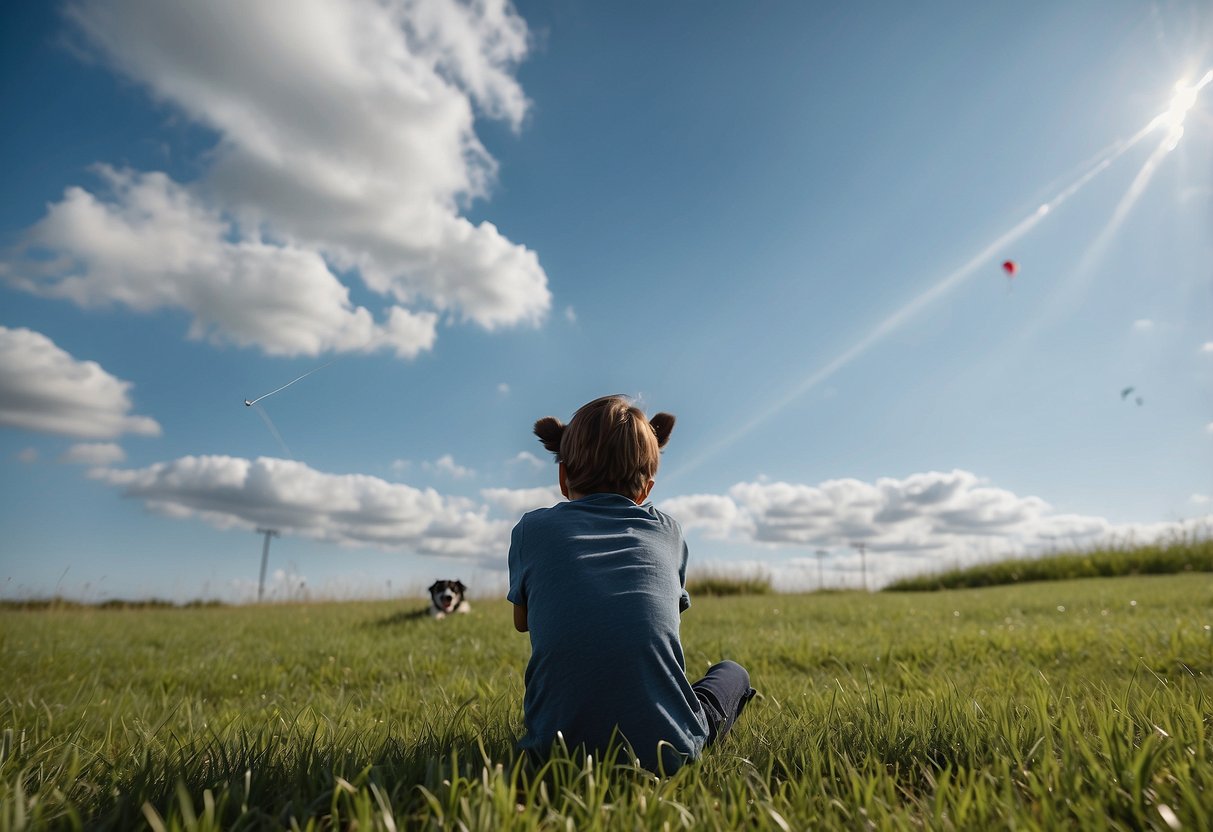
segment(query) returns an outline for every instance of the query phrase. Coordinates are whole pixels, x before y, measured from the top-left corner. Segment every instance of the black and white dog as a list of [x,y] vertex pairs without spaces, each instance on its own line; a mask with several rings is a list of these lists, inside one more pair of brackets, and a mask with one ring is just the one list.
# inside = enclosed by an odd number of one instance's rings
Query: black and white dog
[[430,616],[436,619],[441,619],[449,614],[470,612],[470,605],[465,599],[466,586],[460,580],[437,580],[428,588],[431,597]]

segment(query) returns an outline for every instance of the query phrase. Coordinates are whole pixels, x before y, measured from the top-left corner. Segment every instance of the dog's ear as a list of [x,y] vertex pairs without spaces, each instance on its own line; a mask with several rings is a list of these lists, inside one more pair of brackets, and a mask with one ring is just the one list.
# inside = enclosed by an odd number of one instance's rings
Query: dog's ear
[[436,581],[428,588],[427,592],[433,593],[441,588],[441,581]]
[[656,435],[659,448],[664,448],[668,441],[673,429],[675,422],[675,416],[671,414],[662,412],[657,414],[650,419],[650,424]]
[[456,580],[453,584],[453,588],[459,593],[463,593],[466,591],[466,587],[460,580]]
[[535,434],[540,440],[545,449],[556,455],[557,461],[559,461],[561,439],[566,426],[554,417],[544,417],[535,422],[533,430]]

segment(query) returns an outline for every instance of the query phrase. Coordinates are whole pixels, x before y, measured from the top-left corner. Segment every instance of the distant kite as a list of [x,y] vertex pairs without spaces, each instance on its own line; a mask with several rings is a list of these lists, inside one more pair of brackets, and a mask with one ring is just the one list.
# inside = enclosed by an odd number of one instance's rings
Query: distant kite
[[[1134,391],[1136,387],[1130,386],[1122,389],[1121,394],[1122,401],[1127,399]],[[1144,398],[1139,395],[1134,398],[1136,405],[1141,406],[1144,402]]]
[[1020,268],[1014,260],[1007,260],[1002,263],[1002,269],[1009,279],[1014,278]]
[[246,398],[243,403],[247,407],[251,407],[255,404],[263,399],[273,395],[318,371],[332,364],[337,359],[333,359],[326,363],[309,371],[276,389],[251,400]]

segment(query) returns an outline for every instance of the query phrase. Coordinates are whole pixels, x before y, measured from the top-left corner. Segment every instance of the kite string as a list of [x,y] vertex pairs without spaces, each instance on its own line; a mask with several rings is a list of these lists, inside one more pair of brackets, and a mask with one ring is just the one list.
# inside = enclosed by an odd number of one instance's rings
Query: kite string
[[754,415],[739,427],[708,445],[679,468],[666,474],[666,482],[682,475],[733,444],[811,389],[835,374],[937,299],[984,265],[998,252],[1024,236],[1042,220],[1148,135],[1156,126],[1157,118],[1127,140],[1118,141],[1094,157],[1092,166],[1074,181],[1002,235],[967,262],[889,315],[849,348],[819,368]]
[[285,453],[287,458],[294,459],[293,454],[287,446],[279,432],[267,413],[262,406],[258,405],[255,408],[265,423],[267,427]]
[[269,392],[252,400],[248,404],[250,406],[269,396],[273,395],[316,372],[332,364],[337,359],[333,359],[326,363],[309,371],[276,389]]

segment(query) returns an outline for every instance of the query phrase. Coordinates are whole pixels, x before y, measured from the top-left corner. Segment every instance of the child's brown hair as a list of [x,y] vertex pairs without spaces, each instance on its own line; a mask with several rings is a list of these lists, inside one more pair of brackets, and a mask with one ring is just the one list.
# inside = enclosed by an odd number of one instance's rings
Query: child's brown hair
[[535,422],[534,431],[545,448],[555,454],[557,462],[564,462],[569,491],[585,495],[596,493],[616,493],[632,498],[645,493],[658,468],[660,451],[667,443],[675,422],[675,416],[660,412],[650,420],[623,395],[601,397],[584,405],[575,414],[567,426],[552,417],[546,417]]

